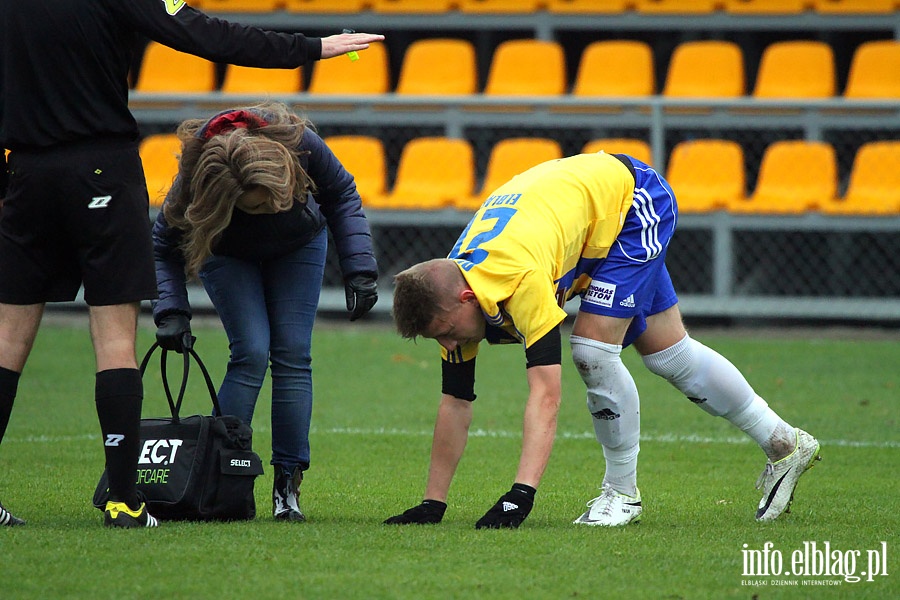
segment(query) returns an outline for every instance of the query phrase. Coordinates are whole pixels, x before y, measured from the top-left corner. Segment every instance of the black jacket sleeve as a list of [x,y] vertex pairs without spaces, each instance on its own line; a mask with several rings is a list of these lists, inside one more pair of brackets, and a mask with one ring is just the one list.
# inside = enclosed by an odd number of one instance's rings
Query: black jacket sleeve
[[111,8],[123,22],[149,38],[180,51],[203,57],[210,61],[245,66],[272,68],[293,68],[321,58],[321,40],[317,38],[308,38],[301,34],[281,33],[235,23],[209,16],[179,0],[107,0]]
[[316,186],[316,199],[331,231],[340,261],[341,271],[345,278],[357,273],[367,273],[377,277],[377,267],[374,255],[371,233],[353,177],[343,166],[321,138],[312,129],[306,128],[301,144],[301,150],[308,151],[307,171]]
[[7,190],[9,177],[6,158],[5,151],[4,153],[0,147],[0,199],[4,198]]
[[[152,228],[153,247],[157,281],[158,299],[152,302],[153,319],[156,324],[166,315],[178,313],[191,317],[191,308],[189,303],[186,285],[185,262],[183,255],[179,247],[182,235],[181,231],[169,226],[161,209]],[[177,179],[172,187],[173,191],[179,183]]]

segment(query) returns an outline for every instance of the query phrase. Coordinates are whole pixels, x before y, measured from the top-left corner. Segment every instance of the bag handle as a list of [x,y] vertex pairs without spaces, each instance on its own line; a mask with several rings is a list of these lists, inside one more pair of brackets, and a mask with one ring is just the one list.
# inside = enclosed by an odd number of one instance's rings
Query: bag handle
[[174,423],[179,423],[179,415],[186,389],[189,373],[191,356],[195,360],[204,377],[214,410],[214,414],[221,416],[222,412],[218,400],[214,385],[206,367],[194,349],[192,344],[186,345],[183,354],[183,362],[182,379],[176,401],[173,397],[167,374],[167,356],[169,351],[160,347],[158,342],[154,342],[145,355],[140,366],[140,373],[142,378],[152,355],[157,348],[161,348],[160,367],[164,391]]

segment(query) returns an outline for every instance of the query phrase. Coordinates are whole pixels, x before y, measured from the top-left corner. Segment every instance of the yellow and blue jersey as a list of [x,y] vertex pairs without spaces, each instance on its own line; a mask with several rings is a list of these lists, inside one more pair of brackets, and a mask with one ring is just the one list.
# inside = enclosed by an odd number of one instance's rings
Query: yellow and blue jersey
[[[590,283],[592,266],[606,257],[620,232],[633,201],[635,178],[623,162],[614,156],[602,153],[574,156],[542,163],[516,176],[493,192],[485,201],[462,233],[448,257],[456,261],[464,277],[476,296],[489,326],[488,342],[517,341],[528,347],[562,322],[566,315],[562,307],[570,298],[587,290]],[[456,351],[452,357],[444,350],[444,359],[453,362],[469,361],[477,352],[477,343]],[[505,335],[499,335],[491,328],[499,328]]]

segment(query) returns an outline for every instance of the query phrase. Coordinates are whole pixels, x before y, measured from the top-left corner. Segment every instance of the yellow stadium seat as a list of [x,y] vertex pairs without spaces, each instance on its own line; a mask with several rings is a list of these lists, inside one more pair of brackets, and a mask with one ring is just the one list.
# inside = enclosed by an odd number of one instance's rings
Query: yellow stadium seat
[[811,6],[813,0],[725,0],[725,11],[737,14],[795,14],[800,13]]
[[847,84],[844,93],[845,98],[892,99],[900,99],[900,41],[890,40],[875,40],[862,43],[854,52],[849,71]]
[[710,13],[720,7],[721,0],[636,0],[636,11],[643,13],[691,14]]
[[824,98],[834,96],[836,81],[834,56],[831,46],[823,42],[798,40],[773,43],[766,47],[762,54],[753,95],[757,98]]
[[487,78],[484,94],[489,95],[544,96],[564,94],[566,86],[566,75],[563,48],[558,42],[532,39],[506,40],[499,44],[494,53]]
[[477,210],[485,199],[496,189],[520,173],[540,163],[560,158],[564,155],[559,143],[554,140],[546,138],[525,137],[504,139],[495,144],[488,159],[484,181],[479,192],[469,197],[460,197],[454,202],[454,206],[459,209],[472,211]]
[[267,69],[230,65],[226,69],[223,84],[221,89],[222,93],[243,94],[291,94],[300,92],[302,85],[302,72],[300,68],[290,69]]
[[284,0],[202,0],[202,4],[204,12],[272,12],[284,8]]
[[719,139],[698,139],[679,142],[673,149],[668,162],[666,178],[675,193],[679,211],[685,213],[714,211],[728,208],[731,204],[744,198],[745,194],[745,180],[744,155],[742,147],[736,142]]
[[170,187],[178,171],[178,158],[181,152],[181,144],[176,134],[154,134],[146,137],[139,143],[139,153],[143,166],[151,206],[157,207],[161,206]]
[[455,8],[457,4],[456,0],[373,0],[372,7],[375,12],[388,13],[443,13]]
[[477,70],[474,46],[469,40],[436,38],[413,41],[405,51],[396,90],[396,94],[418,94],[439,95],[474,94],[477,90]]
[[813,6],[816,11],[825,14],[870,14],[874,13],[887,14],[892,12],[900,6],[895,0],[813,0]]
[[394,184],[390,192],[374,206],[369,204],[375,208],[411,210],[440,210],[451,206],[461,198],[466,198],[472,195],[474,184],[474,154],[471,146],[467,140],[441,137],[423,137],[411,140],[405,145],[401,154]]
[[387,52],[383,43],[373,43],[365,50],[359,52],[359,61],[352,61],[345,57],[341,56],[315,62],[308,90],[312,94],[338,94],[342,95],[379,94],[388,92],[389,84],[389,72]]
[[859,215],[875,215],[900,214],[900,140],[867,142],[859,148],[855,156],[847,189],[843,198],[826,203],[821,207],[824,212],[832,214]]
[[545,8],[546,0],[459,0],[459,8],[462,13],[496,13],[500,14],[513,13],[530,13]]
[[135,88],[138,92],[203,93],[214,91],[216,83],[215,64],[205,59],[189,54],[180,52],[156,42],[151,41],[146,48],[141,63]]
[[581,153],[587,154],[602,151],[612,154],[615,153],[628,155],[648,164],[652,164],[652,153],[649,144],[644,140],[633,138],[595,138],[587,142],[582,148]]
[[582,53],[572,91],[574,96],[648,96],[655,92],[653,56],[651,48],[646,42],[626,40],[596,41],[588,45]]
[[667,72],[663,95],[671,97],[718,98],[739,97],[745,93],[745,79],[742,49],[734,42],[712,40],[684,42],[678,45],[673,52]]
[[815,141],[791,140],[774,142],[764,152],[755,189],[749,198],[733,202],[729,206],[730,211],[738,213],[779,214],[800,214],[816,209],[835,198],[837,187],[837,162],[834,148],[828,143]]
[[547,0],[547,11],[551,13],[576,14],[612,14],[621,13],[631,8],[633,0]]
[[285,0],[285,9],[289,12],[322,13],[356,13],[370,8],[371,4],[368,0]]
[[375,207],[379,205],[386,193],[386,185],[387,177],[385,151],[382,141],[376,137],[357,135],[340,135],[326,137],[324,141],[340,161],[346,170],[354,177],[357,189],[364,205]]

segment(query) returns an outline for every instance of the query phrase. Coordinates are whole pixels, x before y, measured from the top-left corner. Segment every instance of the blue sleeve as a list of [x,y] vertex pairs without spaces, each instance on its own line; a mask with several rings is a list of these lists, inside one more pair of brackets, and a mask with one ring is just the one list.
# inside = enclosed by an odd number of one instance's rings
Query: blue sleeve
[[152,228],[152,234],[154,249],[154,257],[157,281],[158,299],[152,302],[153,319],[156,324],[166,315],[179,313],[191,317],[192,313],[188,298],[186,286],[185,261],[179,246],[181,239],[181,230],[169,227],[161,209]]
[[327,145],[315,132],[308,128],[304,132],[300,147],[301,151],[309,152],[307,159],[307,172],[316,186],[315,196],[331,232],[340,261],[341,271],[345,278],[358,273],[367,273],[377,277],[378,272],[374,253],[371,233],[353,177],[343,166]]

